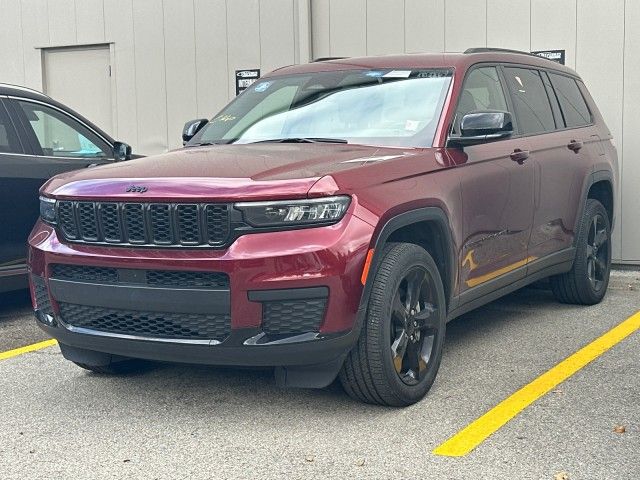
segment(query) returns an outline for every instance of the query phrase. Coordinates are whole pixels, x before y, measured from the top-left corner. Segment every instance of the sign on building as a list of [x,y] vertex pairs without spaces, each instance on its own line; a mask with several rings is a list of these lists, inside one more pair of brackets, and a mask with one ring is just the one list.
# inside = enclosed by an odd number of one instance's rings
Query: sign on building
[[255,82],[260,78],[260,69],[245,69],[241,70],[235,70],[236,88],[236,95],[238,95]]
[[547,50],[543,51],[536,51],[530,52],[537,55],[548,59],[563,65],[565,65],[565,50]]

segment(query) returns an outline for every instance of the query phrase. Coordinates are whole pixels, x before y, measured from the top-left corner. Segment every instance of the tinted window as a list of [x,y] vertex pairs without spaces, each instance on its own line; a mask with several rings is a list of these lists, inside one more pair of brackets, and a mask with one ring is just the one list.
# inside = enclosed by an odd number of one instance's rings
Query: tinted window
[[496,67],[481,67],[471,71],[466,78],[456,111],[454,123],[454,133],[460,134],[459,126],[463,116],[468,113],[481,110],[493,110],[508,111],[503,89],[497,71]]
[[592,122],[591,116],[588,108],[576,82],[573,78],[555,74],[550,74],[551,81],[554,88],[560,104],[564,118],[567,127],[574,127],[586,125]]
[[49,156],[88,158],[102,158],[111,156],[109,146],[81,124],[64,114],[52,108],[43,105],[22,101],[18,102],[31,126],[44,155]]
[[555,130],[555,124],[549,100],[540,75],[538,71],[529,69],[519,68],[505,68],[505,72],[508,84],[513,98],[515,111],[521,132],[525,134],[531,134]]
[[549,78],[546,72],[540,72],[546,89],[549,100],[550,100],[557,128],[565,128],[564,120],[557,97],[556,93],[551,85]]
[[23,151],[20,147],[19,142],[9,118],[4,109],[3,105],[0,102],[0,153],[20,153]]

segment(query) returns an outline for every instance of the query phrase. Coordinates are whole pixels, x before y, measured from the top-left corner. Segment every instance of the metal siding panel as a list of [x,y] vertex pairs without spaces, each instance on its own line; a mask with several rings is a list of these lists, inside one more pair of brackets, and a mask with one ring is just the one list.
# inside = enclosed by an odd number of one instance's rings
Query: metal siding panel
[[77,37],[77,43],[82,44],[101,43],[105,41],[104,6],[103,0],[76,0],[75,5]]
[[331,57],[330,40],[330,0],[311,0],[312,43],[312,58]]
[[445,50],[448,52],[460,52],[472,47],[482,47],[486,46],[486,4],[484,1],[472,0],[447,0],[445,8]]
[[295,63],[294,21],[293,0],[260,0],[260,46],[262,75],[278,67]]
[[50,44],[52,46],[66,46],[77,44],[76,27],[75,0],[48,0],[48,13]]
[[487,45],[493,47],[507,48],[525,51],[529,51],[531,43],[530,12],[530,0],[487,0]]
[[[577,44],[576,71],[581,75],[600,110],[618,145],[623,147],[623,127],[622,123],[623,105],[623,88],[624,8],[624,0],[612,0],[605,2],[598,0],[581,0],[577,14]],[[617,259],[621,257],[621,230],[626,227],[623,224],[622,229],[615,229],[613,240],[613,257]],[[608,39],[603,43],[602,38]]]
[[161,3],[155,0],[137,0],[132,3],[133,10],[136,82],[137,99],[136,97],[139,147],[139,152],[148,155],[162,152],[167,149],[167,122],[163,19],[162,7]]
[[22,0],[22,36],[24,55],[24,85],[28,87],[42,91],[43,87],[42,68],[42,59],[41,50],[33,47],[40,47],[48,45],[49,41],[49,34],[47,16],[47,0]]
[[114,131],[116,138],[131,145],[135,153],[143,153],[138,142],[138,135],[136,77],[133,18],[132,5],[130,0],[110,0],[105,3],[105,31],[106,41],[113,42],[113,58],[112,71],[115,87],[112,93],[115,106]]
[[405,0],[405,51],[408,53],[431,52],[444,52],[445,38],[444,18],[445,14],[445,0]]
[[640,196],[638,192],[640,185],[640,143],[640,118],[637,114],[637,109],[640,104],[640,41],[640,3],[636,0],[627,0],[626,5],[624,56],[624,84],[623,129],[624,143],[616,142],[618,146],[618,151],[625,160],[621,164],[621,182],[620,189],[622,202],[618,204],[622,209],[617,218],[617,235],[621,235],[621,249],[620,256],[623,260],[640,263],[640,222],[638,221],[640,209]]
[[260,5],[259,0],[232,0],[227,3],[228,60],[228,73],[231,80],[229,84],[229,98],[235,97],[235,70],[240,69],[260,68],[260,15],[259,11]]
[[230,98],[231,73],[228,69],[226,4],[226,0],[195,0],[195,30],[197,109],[197,117],[210,118],[226,104]]
[[331,0],[330,5],[330,48],[332,56],[361,56],[366,54],[366,43],[367,39],[366,28],[366,17],[367,5],[366,0]]
[[367,55],[375,55],[401,53],[405,51],[404,0],[368,0],[366,16],[367,24]]
[[0,0],[0,12],[2,12],[0,19],[0,65],[2,65],[0,72],[0,82],[4,82],[16,84],[24,84],[24,66],[21,17],[21,6],[19,0]]
[[576,36],[576,0],[531,0],[531,50],[566,49],[566,65],[575,68]]
[[196,68],[194,18],[193,1],[175,0],[164,0],[163,6],[164,16],[164,43],[165,59],[168,138],[168,149],[182,147],[181,135],[184,123],[194,118],[197,110],[196,91]]

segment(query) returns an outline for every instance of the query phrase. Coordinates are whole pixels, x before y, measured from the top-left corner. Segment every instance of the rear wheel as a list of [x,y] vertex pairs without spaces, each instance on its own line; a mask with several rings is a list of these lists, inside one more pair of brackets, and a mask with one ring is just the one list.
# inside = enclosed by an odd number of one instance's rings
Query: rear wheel
[[567,273],[551,277],[550,281],[553,293],[558,300],[564,303],[590,305],[598,303],[603,299],[608,286],[611,264],[610,221],[606,210],[600,202],[594,199],[588,199],[580,224],[578,236],[576,240],[576,255],[572,269]]
[[417,245],[392,243],[385,248],[382,260],[374,278],[365,321],[358,343],[349,354],[340,373],[340,380],[349,395],[364,402],[392,406],[407,406],[422,399],[433,383],[440,364],[445,335],[446,307],[444,290],[437,266],[427,251]]

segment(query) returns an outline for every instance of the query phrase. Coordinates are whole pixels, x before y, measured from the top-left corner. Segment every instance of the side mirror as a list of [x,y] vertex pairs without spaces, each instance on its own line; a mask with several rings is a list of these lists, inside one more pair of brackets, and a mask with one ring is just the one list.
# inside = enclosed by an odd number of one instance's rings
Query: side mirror
[[183,144],[184,145],[189,141],[208,123],[208,119],[198,119],[196,120],[192,120],[185,123],[182,134]]
[[449,138],[450,143],[461,147],[478,144],[510,137],[513,133],[513,127],[511,113],[502,111],[477,111],[465,114],[461,121],[460,126],[461,134]]
[[127,144],[122,142],[116,141],[113,145],[113,156],[115,161],[122,161],[131,159],[132,150],[131,146]]

